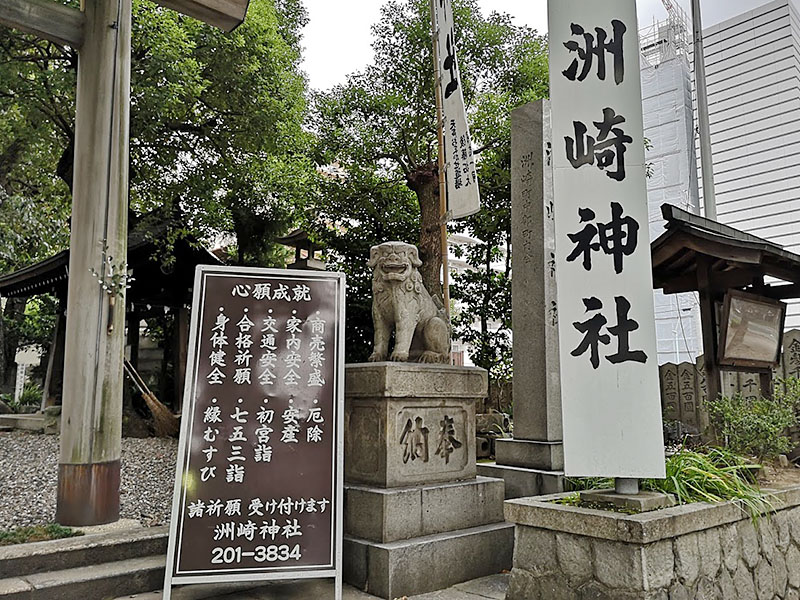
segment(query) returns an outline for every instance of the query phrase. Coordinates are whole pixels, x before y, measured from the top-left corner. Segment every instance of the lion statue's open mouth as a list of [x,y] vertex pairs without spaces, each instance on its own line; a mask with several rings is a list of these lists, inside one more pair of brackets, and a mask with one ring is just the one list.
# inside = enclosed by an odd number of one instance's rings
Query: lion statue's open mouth
[[437,306],[424,286],[418,268],[422,265],[416,246],[399,242],[388,242],[371,248],[369,266],[373,271],[373,319],[375,331],[374,350],[369,360],[374,362],[387,360],[389,340],[393,329],[395,333],[395,346],[390,358],[394,361],[406,361],[410,359],[432,363],[449,363],[450,341],[450,328],[441,303]]
[[383,271],[385,279],[401,280],[406,279],[411,271],[412,265],[409,263],[396,263],[382,262],[379,268]]

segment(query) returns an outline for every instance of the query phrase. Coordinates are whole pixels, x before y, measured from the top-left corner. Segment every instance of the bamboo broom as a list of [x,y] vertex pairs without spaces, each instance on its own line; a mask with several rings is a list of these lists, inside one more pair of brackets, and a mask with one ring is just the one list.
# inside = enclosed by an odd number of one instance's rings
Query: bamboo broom
[[144,400],[153,416],[155,432],[160,437],[174,437],[179,433],[180,425],[180,418],[171,412],[169,408],[159,401],[146,385],[144,381],[130,362],[125,357],[124,362],[125,371],[139,390]]

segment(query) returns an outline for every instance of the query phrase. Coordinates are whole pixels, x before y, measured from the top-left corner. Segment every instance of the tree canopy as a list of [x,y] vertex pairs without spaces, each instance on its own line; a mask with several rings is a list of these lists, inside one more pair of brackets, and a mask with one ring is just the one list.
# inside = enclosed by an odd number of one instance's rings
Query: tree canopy
[[164,205],[174,207],[191,232],[207,238],[222,233],[235,234],[239,264],[273,266],[274,239],[292,226],[314,173],[308,154],[310,138],[303,128],[306,112],[306,82],[298,67],[301,59],[300,31],[307,18],[300,0],[253,0],[244,24],[230,35],[145,1],[138,3],[134,14],[131,125],[131,204],[142,213]]
[[[347,82],[315,97],[313,126],[319,137],[319,162],[337,164],[337,177],[327,178],[318,208],[318,228],[338,257],[337,264],[346,263],[353,297],[371,297],[366,261],[369,246],[393,239],[419,244],[426,287],[441,295],[439,280],[441,257],[437,156],[438,152],[429,0],[391,0],[382,7],[380,20],[373,28],[374,61],[363,70],[349,76]],[[497,255],[497,246],[510,240],[510,175],[510,110],[517,106],[548,94],[546,39],[529,28],[515,25],[510,16],[495,12],[484,16],[476,0],[453,0],[461,78],[474,142],[479,146],[479,179],[486,206],[482,213],[453,227],[469,229],[489,246],[468,252],[479,269],[484,263],[481,254]],[[347,331],[351,357],[362,359],[368,354],[371,332],[369,306],[350,299],[347,311],[359,328]],[[498,290],[486,287],[492,277],[483,277],[474,283],[482,285],[480,293],[466,287],[457,297],[467,303],[473,320],[484,305],[484,292],[494,296]],[[504,275],[503,287],[510,295],[510,272]],[[467,334],[467,324],[459,329]],[[487,316],[486,322],[498,320]]]
[[[301,0],[252,0],[246,22],[230,35],[147,1],[134,2],[132,37],[130,179],[131,209],[142,215],[159,208],[158,218],[175,217],[172,237],[189,233],[209,239],[226,234],[236,238],[239,263],[270,264],[274,250],[271,242],[291,226],[314,170],[308,157],[309,135],[302,129],[306,114],[306,82],[299,68],[301,56],[300,32],[307,19]],[[31,199],[48,213],[59,212],[53,246],[64,245],[72,179],[75,97],[78,54],[73,50],[10,29],[0,28],[0,157],[0,185],[9,194]]]
[[[174,240],[187,235],[209,242],[219,239],[233,242],[238,263],[273,266],[281,261],[274,239],[294,225],[315,172],[309,153],[310,136],[303,128],[307,114],[306,81],[299,69],[302,51],[300,32],[307,19],[301,0],[252,0],[245,23],[230,35],[145,0],[137,0],[133,6],[130,132],[130,209],[150,220],[169,221],[168,234],[156,240],[162,245],[159,259],[169,263]],[[74,144],[75,99],[78,56],[77,51],[0,26],[0,273],[7,273],[50,256],[68,247]],[[0,384],[8,375],[17,341],[24,339],[24,302],[8,301],[0,329]],[[80,0],[63,0],[76,8]]]

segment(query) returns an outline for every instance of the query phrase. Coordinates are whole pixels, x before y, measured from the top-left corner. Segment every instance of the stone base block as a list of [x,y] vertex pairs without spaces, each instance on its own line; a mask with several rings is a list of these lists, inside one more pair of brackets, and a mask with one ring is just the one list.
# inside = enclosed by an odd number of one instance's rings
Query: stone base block
[[565,479],[563,471],[550,471],[500,465],[493,463],[479,463],[476,470],[481,477],[500,478],[505,481],[505,498],[508,499],[535,496],[558,493],[565,490]]
[[404,488],[389,489],[352,485],[345,485],[345,530],[350,536],[380,543],[385,543],[479,526],[503,521],[504,481],[479,477],[471,481]]
[[674,506],[676,503],[674,497],[669,494],[655,492],[641,491],[636,494],[621,494],[617,493],[612,489],[607,490],[598,490],[584,491],[580,492],[580,497],[582,501],[603,504],[609,504],[621,508],[631,509],[640,512],[646,512]]
[[514,539],[514,526],[506,523],[500,523],[384,544],[380,544],[361,539],[344,536],[344,581],[371,594],[387,600],[435,591],[466,581],[501,572],[510,569],[512,562]]
[[346,365],[345,374],[345,467],[345,479],[350,483],[391,488],[474,479],[476,458],[475,437],[475,402],[484,398],[487,392],[487,373],[482,369],[444,365],[382,362],[378,363]]
[[540,469],[546,471],[562,471],[564,466],[563,442],[546,442],[517,439],[497,439],[495,447],[497,464],[531,469]]

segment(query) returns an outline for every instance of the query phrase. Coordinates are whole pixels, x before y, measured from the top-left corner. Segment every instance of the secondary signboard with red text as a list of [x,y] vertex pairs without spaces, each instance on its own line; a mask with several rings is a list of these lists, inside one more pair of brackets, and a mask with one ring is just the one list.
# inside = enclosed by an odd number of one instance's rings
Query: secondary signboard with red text
[[185,398],[169,544],[165,593],[176,584],[314,578],[336,578],[337,593],[341,586],[341,565],[343,464],[342,460],[344,277],[336,273],[200,266],[196,274]]
[[551,84],[559,330],[565,465],[566,475],[629,478],[664,477],[663,440],[657,360],[646,185],[636,0],[549,0],[550,80]]

